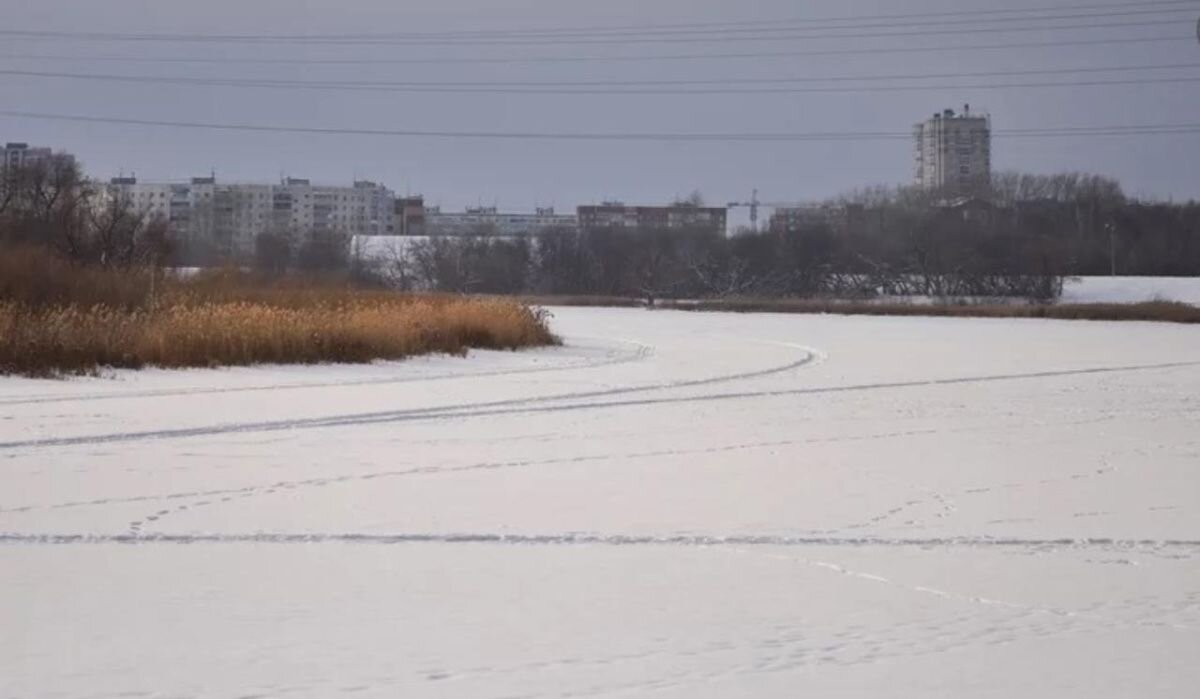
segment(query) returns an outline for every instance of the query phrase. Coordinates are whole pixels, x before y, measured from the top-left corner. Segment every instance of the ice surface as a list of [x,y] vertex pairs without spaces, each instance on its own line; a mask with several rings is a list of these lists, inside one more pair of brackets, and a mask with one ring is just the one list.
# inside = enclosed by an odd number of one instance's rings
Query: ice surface
[[611,309],[553,309],[565,348],[371,365],[131,373],[64,381],[0,379],[0,697],[232,696],[611,697],[1186,697],[1200,685],[1200,346],[1200,328],[1167,324],[675,313]]

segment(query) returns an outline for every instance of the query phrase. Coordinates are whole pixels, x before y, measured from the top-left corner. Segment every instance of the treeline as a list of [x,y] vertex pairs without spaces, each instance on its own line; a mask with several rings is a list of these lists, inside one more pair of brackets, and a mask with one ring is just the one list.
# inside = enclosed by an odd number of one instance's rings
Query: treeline
[[403,241],[384,254],[371,253],[366,271],[402,288],[424,288],[458,292],[620,296],[654,299],[747,296],[834,296],[862,298],[883,295],[921,295],[941,297],[1022,297],[1041,301],[1059,296],[1065,276],[1110,274],[1183,276],[1200,274],[1200,204],[1147,203],[1126,198],[1118,182],[1099,176],[1070,173],[1050,176],[998,173],[989,197],[946,200],[915,188],[872,188],[820,203],[798,218],[774,220],[767,232],[740,231],[729,238],[684,229],[553,231],[528,239],[500,239],[484,236]]
[[1061,293],[1063,273],[1047,242],[997,234],[969,241],[947,229],[920,230],[902,240],[857,240],[820,225],[789,233],[745,233],[728,238],[686,229],[619,229],[549,232],[530,238],[449,237],[399,240],[391,250],[361,258],[358,273],[398,288],[473,293],[635,297],[647,299],[753,296],[840,296],[862,298],[884,295],[909,295],[994,297],[1015,296],[1049,300]]
[[[1037,175],[1004,171],[993,175],[990,193],[958,209],[946,209],[936,197],[919,189],[879,187],[857,191],[824,203],[831,207],[848,207],[853,213],[848,227],[851,234],[899,237],[932,225],[951,226],[970,236],[1001,234],[1006,231],[1031,239],[1038,238],[1053,242],[1065,272],[1071,276],[1116,274],[1134,276],[1200,276],[1200,201],[1179,202],[1145,201],[1125,196],[1119,181],[1102,176],[1080,173]],[[967,214],[967,221],[953,213]]]
[[104,188],[85,177],[72,157],[55,155],[21,166],[9,167],[0,172],[0,243],[10,248],[31,245],[51,248],[67,260],[103,266],[155,265],[167,262],[172,248],[168,223],[138,211],[131,202],[106,196]]
[[106,188],[83,177],[73,160],[57,157],[6,171],[0,187],[0,243],[35,244],[53,249],[66,259],[102,265],[238,266],[275,274],[294,272],[353,275],[356,279],[408,289],[479,293],[618,296],[649,299],[754,296],[778,297],[913,295],[948,297],[1022,297],[1046,301],[1059,295],[1064,277],[1078,275],[1200,275],[1200,203],[1142,202],[1127,198],[1116,181],[1095,175],[1065,174],[1050,176],[997,173],[987,197],[948,201],[914,188],[872,188],[830,200],[791,219],[774,219],[766,232],[740,231],[729,237],[689,229],[616,229],[549,231],[529,239],[479,236],[388,239],[387,249],[364,249],[342,232],[269,231],[235,256],[222,241],[199,241],[176,235],[168,221],[150,218],[131,201],[109,195]]

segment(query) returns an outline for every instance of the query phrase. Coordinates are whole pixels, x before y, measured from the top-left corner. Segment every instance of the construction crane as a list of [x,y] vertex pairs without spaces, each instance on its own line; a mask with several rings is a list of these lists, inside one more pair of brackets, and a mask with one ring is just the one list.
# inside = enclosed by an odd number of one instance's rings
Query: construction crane
[[753,189],[751,200],[744,202],[728,202],[727,208],[749,207],[751,227],[752,232],[758,232],[759,208],[799,208],[807,205],[799,202],[763,202],[758,199],[758,189]]

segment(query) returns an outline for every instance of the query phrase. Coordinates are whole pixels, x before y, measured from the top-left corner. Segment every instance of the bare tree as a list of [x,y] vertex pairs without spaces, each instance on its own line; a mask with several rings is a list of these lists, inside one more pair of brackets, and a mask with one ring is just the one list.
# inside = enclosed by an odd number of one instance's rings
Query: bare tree
[[103,201],[94,203],[87,207],[87,240],[77,245],[76,256],[82,255],[86,260],[107,266],[149,265],[157,266],[165,260],[170,250],[167,221],[138,210],[128,198],[117,196],[107,196]]

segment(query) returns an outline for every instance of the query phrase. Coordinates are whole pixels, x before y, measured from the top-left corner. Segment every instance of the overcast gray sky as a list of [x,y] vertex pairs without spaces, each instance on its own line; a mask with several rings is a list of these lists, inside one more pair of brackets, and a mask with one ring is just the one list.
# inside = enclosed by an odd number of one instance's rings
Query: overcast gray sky
[[[0,38],[0,70],[321,81],[632,81],[931,74],[1164,65],[1183,67],[1123,73],[1006,76],[919,81],[932,89],[858,93],[623,95],[623,94],[450,94],[249,88],[228,85],[135,84],[0,74],[1,109],[150,119],[378,129],[547,132],[901,132],[939,108],[969,104],[991,113],[995,129],[1200,122],[1200,82],[1142,82],[1141,78],[1200,77],[1200,47],[1194,37],[1200,2],[1163,14],[1112,14],[1164,7],[1126,2],[1120,9],[1062,9],[1060,15],[1109,14],[1040,22],[941,24],[936,19],[862,20],[859,29],[812,29],[805,38],[696,43],[697,34],[673,34],[670,42],[588,43],[599,37],[590,33],[559,44],[497,45],[300,44]],[[633,202],[655,202],[700,189],[710,201],[746,199],[755,186],[764,200],[808,200],[875,183],[900,183],[910,179],[911,143],[901,139],[818,143],[470,142],[396,137],[221,132],[0,117],[0,139],[32,142],[76,152],[92,175],[136,172],[140,179],[180,179],[214,170],[224,180],[274,180],[284,173],[334,183],[370,177],[396,189],[424,193],[431,204],[497,204],[509,210],[550,204],[563,208],[610,197]],[[192,34],[340,34],[532,29],[758,21],[1102,4],[1120,0],[0,0],[1,29]],[[1001,139],[994,141],[994,167],[1044,173],[1073,169],[1118,176],[1131,194],[1192,199],[1200,195],[1200,133],[1087,138]],[[1163,37],[1162,41],[946,51],[621,62],[273,64],[116,62],[96,57],[369,60],[667,55],[910,48]],[[1137,84],[982,89],[946,85],[1135,79]],[[1107,28],[996,32],[1009,27],[1109,24]],[[829,38],[830,33],[902,33],[902,37]],[[913,84],[918,80],[857,83],[859,86]],[[965,27],[988,30],[926,34]]]

